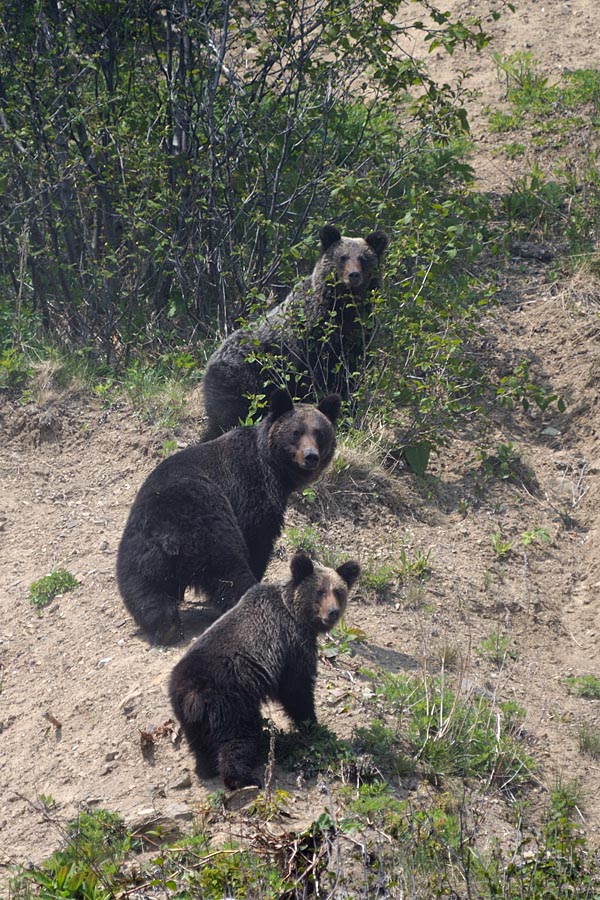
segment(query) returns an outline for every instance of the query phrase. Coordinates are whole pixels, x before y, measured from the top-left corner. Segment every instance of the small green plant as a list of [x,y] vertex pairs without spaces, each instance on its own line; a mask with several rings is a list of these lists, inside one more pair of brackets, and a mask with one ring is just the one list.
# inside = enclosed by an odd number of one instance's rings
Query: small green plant
[[600,700],[600,678],[594,675],[567,676],[564,680],[570,693],[574,694],[581,697]]
[[342,654],[354,655],[354,643],[363,643],[367,641],[367,636],[365,632],[357,626],[347,626],[343,619],[330,633],[323,649],[323,655],[328,659],[333,659]]
[[14,347],[0,351],[0,388],[18,388],[22,387],[31,375],[32,370],[24,354]]
[[506,560],[511,553],[513,548],[513,541],[504,539],[500,531],[492,533],[491,540],[492,548],[499,560]]
[[55,799],[49,794],[42,794],[44,793],[38,795],[38,800],[46,810],[51,810],[56,808],[57,804]]
[[596,726],[587,723],[580,726],[577,733],[578,744],[580,752],[595,759],[600,759],[600,729]]
[[520,461],[520,455],[511,441],[505,444],[499,444],[494,451],[488,451],[484,449],[479,450],[477,455],[480,460],[482,472],[489,477],[495,477],[505,480],[513,478],[517,471],[517,468]]
[[268,821],[281,815],[285,810],[290,800],[290,793],[281,789],[277,789],[273,792],[269,791],[261,791],[246,808],[248,815],[257,817],[264,821]]
[[55,597],[65,593],[77,587],[79,583],[71,573],[64,569],[60,569],[48,574],[31,584],[29,594],[29,600],[36,609],[40,610],[47,606]]
[[549,543],[551,539],[549,534],[546,529],[539,527],[522,532],[520,540],[523,546],[527,547],[537,541],[544,543]]
[[424,551],[416,550],[411,554],[407,548],[403,547],[400,552],[397,564],[397,570],[400,577],[404,580],[423,578],[427,577],[431,571],[431,550]]
[[[530,373],[530,368],[528,360],[521,360],[511,372],[500,379],[496,387],[496,397],[498,406],[511,408],[519,402],[525,412],[529,411],[532,403],[543,413],[555,402],[559,412],[564,412],[566,408],[566,401],[556,393],[543,387],[534,381]],[[512,448],[512,444],[508,444],[507,448]]]
[[510,636],[501,634],[496,630],[490,635],[482,640],[476,651],[480,656],[488,660],[498,666],[502,665],[508,658],[513,660],[517,658],[517,653]]
[[359,752],[368,754],[377,768],[386,769],[396,776],[401,776],[413,773],[416,769],[416,761],[403,752],[401,737],[397,729],[387,725],[377,719],[373,719],[368,726],[355,728],[353,742]]
[[289,526],[285,531],[284,536],[284,540],[287,546],[293,550],[303,550],[313,556],[319,555],[320,548],[319,531],[314,525],[306,525],[304,526]]
[[384,596],[388,594],[396,581],[398,576],[397,570],[395,566],[389,563],[383,563],[379,564],[369,561],[366,565],[361,568],[360,582],[365,589],[370,590],[380,596]]
[[166,458],[171,455],[177,450],[178,444],[175,439],[166,439],[163,443],[160,452],[161,456]]
[[551,815],[558,816],[564,815],[571,816],[583,807],[584,797],[583,789],[581,783],[577,779],[569,780],[565,780],[559,776],[550,790],[550,807]]

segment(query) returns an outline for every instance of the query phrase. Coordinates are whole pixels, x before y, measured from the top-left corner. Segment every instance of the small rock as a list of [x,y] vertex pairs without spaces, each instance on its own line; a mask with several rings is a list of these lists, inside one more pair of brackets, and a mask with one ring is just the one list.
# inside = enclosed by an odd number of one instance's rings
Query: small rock
[[105,757],[105,761],[107,762],[111,762],[115,760],[118,756],[118,752],[117,750],[113,750],[106,753]]
[[190,788],[192,784],[192,782],[189,770],[184,770],[183,774],[179,777],[166,786],[168,790],[180,790]]
[[132,715],[136,712],[136,708],[141,698],[141,691],[139,687],[136,687],[125,696],[120,703],[119,706],[124,715],[128,716]]

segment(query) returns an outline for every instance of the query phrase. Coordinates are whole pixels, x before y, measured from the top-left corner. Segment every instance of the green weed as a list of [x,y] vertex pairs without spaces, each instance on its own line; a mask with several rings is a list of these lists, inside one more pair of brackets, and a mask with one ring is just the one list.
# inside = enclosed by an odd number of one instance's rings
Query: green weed
[[506,540],[499,531],[492,533],[491,540],[492,548],[499,560],[506,560],[512,552],[514,542],[510,540]]
[[342,654],[354,655],[354,644],[359,643],[363,643],[367,641],[367,636],[365,632],[357,626],[347,626],[343,619],[329,634],[328,638],[323,647],[323,655],[328,659],[333,659]]
[[178,442],[174,439],[166,439],[163,443],[160,452],[161,456],[166,458],[173,454],[177,450],[178,446]]
[[31,584],[29,594],[29,600],[36,609],[41,610],[51,602],[55,597],[65,593],[77,587],[79,583],[71,573],[63,569],[59,569],[43,577]]
[[313,556],[318,556],[321,548],[318,528],[310,524],[302,526],[289,526],[285,531],[283,537],[286,544],[291,550],[303,550]]
[[500,667],[507,659],[517,659],[517,653],[512,640],[508,635],[503,635],[497,630],[490,635],[482,640],[476,651],[481,656]]
[[588,724],[584,724],[579,727],[577,734],[578,745],[580,752],[594,759],[600,759],[600,729],[594,725]]
[[581,697],[600,700],[600,678],[594,675],[567,676],[564,680],[569,692]]
[[361,567],[360,584],[367,590],[373,591],[376,594],[381,597],[388,595],[395,583],[398,577],[398,570],[392,563],[375,563],[371,561]]

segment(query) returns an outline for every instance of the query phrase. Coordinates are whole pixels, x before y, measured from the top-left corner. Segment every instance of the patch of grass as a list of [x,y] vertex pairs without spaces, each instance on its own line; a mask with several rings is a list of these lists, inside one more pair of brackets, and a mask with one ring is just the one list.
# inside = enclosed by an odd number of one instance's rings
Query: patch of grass
[[353,763],[354,754],[349,743],[340,739],[326,725],[312,724],[299,731],[288,732],[280,731],[275,732],[275,756],[278,763],[291,770],[301,772],[304,777],[315,777],[318,773],[339,769],[340,765]]
[[600,729],[596,726],[586,723],[579,727],[577,734],[578,745],[580,752],[594,759],[600,759]]
[[178,444],[175,439],[166,439],[163,443],[160,452],[161,456],[166,458],[173,454],[177,450]]
[[503,153],[510,159],[517,159],[525,155],[527,151],[527,145],[517,142],[505,144],[502,148]]
[[64,569],[59,569],[43,577],[31,584],[29,594],[29,600],[36,609],[40,610],[47,606],[55,597],[65,593],[77,587],[79,583],[75,577],[68,571]]
[[535,768],[534,762],[516,736],[518,729],[513,709],[504,714],[502,707],[496,707],[483,697],[465,697],[457,695],[438,677],[416,677],[381,673],[375,685],[376,696],[387,712],[395,717],[396,725],[392,732],[383,734],[391,740],[393,735],[402,734],[410,748],[410,754],[417,762],[424,774],[436,781],[451,776],[476,776],[484,778],[499,787],[518,787],[527,782]]
[[476,651],[479,655],[498,666],[501,666],[508,659],[517,659],[517,653],[512,640],[508,635],[502,634],[497,630],[482,640]]
[[303,550],[313,556],[318,556],[321,548],[318,528],[312,525],[307,525],[303,526],[290,526],[286,528],[283,537],[286,544],[291,550]]
[[600,700],[600,678],[594,675],[590,675],[568,676],[563,680],[571,694],[586,698]]
[[564,815],[571,816],[576,813],[583,807],[584,799],[583,789],[581,783],[577,779],[568,780],[558,777],[550,790],[549,796],[550,800],[550,814],[556,816]]
[[389,594],[398,577],[398,572],[395,566],[387,562],[381,563],[375,563],[370,561],[361,568],[360,583],[367,590],[372,591],[380,597],[384,597]]
[[398,730],[385,724],[378,719],[374,719],[369,725],[355,729],[353,737],[353,743],[360,753],[365,753],[371,758],[378,769],[384,769],[398,777],[412,773],[416,770],[416,763],[410,756],[403,752],[403,747],[400,735]]

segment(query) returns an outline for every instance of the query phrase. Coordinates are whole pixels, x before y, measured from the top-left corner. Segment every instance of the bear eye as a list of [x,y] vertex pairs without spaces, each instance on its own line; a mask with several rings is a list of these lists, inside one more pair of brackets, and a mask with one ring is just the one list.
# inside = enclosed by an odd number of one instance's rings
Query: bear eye
[[326,594],[326,590],[322,588],[317,590],[316,595],[318,600],[322,600],[325,596]]
[[293,439],[294,441],[298,441],[302,435],[302,431],[299,429],[295,429],[293,432]]
[[349,258],[349,256],[347,255],[344,255],[340,256],[340,262],[344,263],[348,262]]

